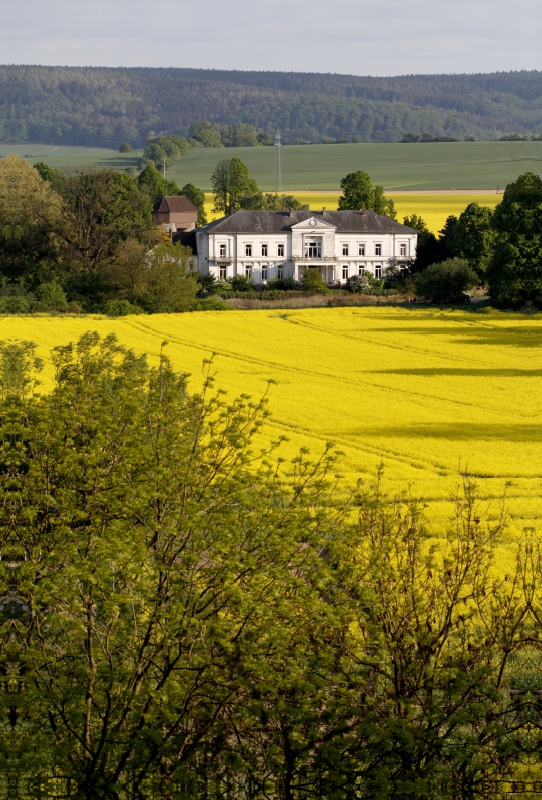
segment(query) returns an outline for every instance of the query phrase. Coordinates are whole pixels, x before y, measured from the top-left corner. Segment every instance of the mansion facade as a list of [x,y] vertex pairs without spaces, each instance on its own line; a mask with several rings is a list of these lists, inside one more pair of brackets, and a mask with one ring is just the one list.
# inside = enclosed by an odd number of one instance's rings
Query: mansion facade
[[239,275],[251,277],[256,284],[265,284],[269,279],[287,277],[300,281],[306,269],[318,269],[327,283],[344,283],[349,277],[370,273],[376,278],[383,277],[385,270],[391,267],[401,268],[406,266],[416,257],[417,231],[371,211],[323,211],[239,211],[196,230],[197,268],[203,275],[213,275],[219,281]]

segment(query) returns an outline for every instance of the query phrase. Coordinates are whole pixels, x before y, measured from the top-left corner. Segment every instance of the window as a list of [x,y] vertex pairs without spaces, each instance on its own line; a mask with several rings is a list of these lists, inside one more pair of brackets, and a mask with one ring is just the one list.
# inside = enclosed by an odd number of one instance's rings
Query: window
[[219,253],[220,257],[226,257],[226,244],[220,244],[219,247]]
[[252,276],[252,266],[248,265],[246,265],[245,268],[245,275],[247,278],[251,278]]
[[361,265],[359,265],[358,268],[358,273],[360,276],[364,276],[365,274],[365,268]]
[[343,243],[342,246],[342,255],[344,256],[348,256],[349,254],[349,247],[348,243]]
[[382,245],[380,244],[375,244],[375,255],[377,256],[381,256],[382,254]]
[[281,266],[279,266],[277,272],[277,276],[279,279],[283,279],[284,275],[284,268]]
[[246,244],[245,247],[245,256],[252,257],[252,244]]
[[268,257],[268,245],[266,244],[262,244],[261,247],[261,255],[266,257],[267,255]]
[[284,244],[278,244],[277,249],[277,253],[278,257],[284,257]]
[[305,249],[305,258],[321,258],[321,241],[314,240],[306,242]]
[[400,246],[400,256],[402,257],[406,257],[407,253],[407,247],[406,243],[401,243]]
[[382,275],[382,265],[376,265],[375,268],[375,278],[379,280],[381,279]]
[[220,266],[219,269],[219,277],[221,281],[226,280],[227,276],[227,267],[225,266]]
[[358,247],[358,255],[361,256],[365,256],[365,244],[359,244]]
[[262,281],[267,281],[267,266],[262,266],[262,271],[261,269],[262,277]]
[[349,277],[349,269],[347,265],[343,265],[342,270],[342,276],[343,280],[347,280]]

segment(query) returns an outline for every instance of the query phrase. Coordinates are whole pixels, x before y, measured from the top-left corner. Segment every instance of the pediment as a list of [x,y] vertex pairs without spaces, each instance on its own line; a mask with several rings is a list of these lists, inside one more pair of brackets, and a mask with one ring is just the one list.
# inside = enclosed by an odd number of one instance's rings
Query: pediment
[[321,231],[322,232],[336,229],[336,226],[324,220],[320,217],[310,217],[296,224],[291,226],[291,230],[313,232]]

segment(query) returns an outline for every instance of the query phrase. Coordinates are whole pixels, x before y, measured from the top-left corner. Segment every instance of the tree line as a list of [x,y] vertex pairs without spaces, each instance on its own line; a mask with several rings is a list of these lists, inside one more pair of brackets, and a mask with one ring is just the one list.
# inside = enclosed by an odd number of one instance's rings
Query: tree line
[[516,132],[525,135],[540,134],[540,118],[536,103],[542,94],[540,71],[473,75],[408,76],[383,78],[315,74],[148,68],[96,68],[19,66],[0,66],[0,141],[117,147],[123,142],[143,148],[149,136],[172,134],[189,136],[189,128],[204,119],[219,127],[222,144],[247,136],[232,132],[236,125],[250,125],[264,136],[274,136],[278,125],[286,143],[321,142],[326,137],[336,140],[358,138],[362,141],[400,141],[405,134],[430,132],[434,137],[493,139]]
[[198,206],[199,224],[205,224],[204,193],[189,183],[180,189],[174,182],[165,180],[152,163],[136,177],[108,170],[84,171],[69,175],[39,162],[35,168],[16,156],[0,160],[0,311],[14,313],[32,311],[104,311],[112,315],[158,311],[179,311],[198,307],[196,296],[200,287],[192,266],[192,248],[172,242],[170,236],[153,221],[153,210],[164,194],[185,194]]
[[[153,214],[163,196],[185,194],[198,209],[198,225],[206,225],[205,194],[191,183],[181,187],[162,176],[152,161],[136,176],[104,170],[65,174],[41,162],[34,167],[13,155],[0,161],[0,311],[15,313],[34,311],[102,311],[114,316],[129,313],[181,311],[206,307],[227,308],[220,300],[208,298],[212,281],[193,270],[193,247],[172,242],[170,234],[154,223]],[[346,287],[351,291],[397,290],[438,302],[462,301],[465,291],[474,286],[486,286],[493,302],[507,306],[539,301],[542,297],[542,270],[540,264],[542,217],[542,179],[528,172],[507,187],[495,211],[472,202],[458,218],[451,215],[437,237],[429,231],[423,219],[415,214],[403,219],[404,224],[418,231],[417,258],[403,271],[393,268],[378,287],[369,276],[351,278]],[[240,210],[266,210],[309,209],[293,196],[261,192],[243,161],[236,157],[219,161],[212,176],[214,213],[227,214]],[[368,174],[360,170],[342,178],[338,209],[367,209],[396,220],[397,214],[392,200],[386,197],[382,186],[374,186]],[[322,284],[305,288],[323,293],[327,288]],[[293,289],[292,280],[273,289]],[[178,137],[170,137],[173,148]]]
[[405,218],[403,223],[418,230],[418,248],[416,260],[411,271],[419,273],[417,284],[421,294],[438,302],[450,302],[461,295],[463,291],[476,285],[485,285],[493,303],[512,306],[542,301],[542,179],[533,173],[525,173],[506,187],[502,200],[493,211],[477,203],[470,203],[459,217],[449,216],[438,237],[429,231],[424,221],[417,214]]
[[210,364],[202,392],[191,393],[185,376],[174,371],[163,351],[156,369],[110,336],[86,333],[77,343],[53,349],[54,388],[45,396],[35,392],[41,364],[31,343],[4,342],[0,348],[0,494],[2,668],[0,774],[27,797],[60,796],[90,800],[232,800],[321,800],[494,797],[519,782],[539,781],[540,603],[541,560],[538,543],[528,532],[503,570],[493,563],[507,520],[500,504],[484,518],[473,483],[466,474],[459,481],[449,525],[429,532],[422,507],[407,495],[387,496],[381,475],[371,484],[348,486],[337,477],[339,455],[331,448],[313,456],[304,451],[288,463],[280,460],[276,442],[263,452],[256,442],[267,417],[266,401],[227,397],[214,386]]

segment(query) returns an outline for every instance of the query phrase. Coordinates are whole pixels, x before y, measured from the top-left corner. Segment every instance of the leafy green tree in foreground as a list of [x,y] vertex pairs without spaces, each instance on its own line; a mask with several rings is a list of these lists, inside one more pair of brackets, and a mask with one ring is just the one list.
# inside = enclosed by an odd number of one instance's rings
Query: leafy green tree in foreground
[[357,210],[366,209],[382,215],[386,215],[392,219],[396,219],[396,213],[393,200],[386,198],[383,187],[379,185],[373,186],[369,174],[361,170],[346,175],[341,181],[341,186],[343,193],[338,202],[338,208],[346,210]]
[[532,173],[526,173],[507,186],[502,201],[494,210],[492,225],[495,235],[492,255],[487,270],[487,279],[491,298],[496,301],[518,303],[540,299],[542,295],[542,179]]
[[524,542],[509,576],[500,577],[492,566],[492,551],[502,529],[502,517],[487,525],[479,518],[474,488],[467,478],[457,497],[454,524],[430,540],[417,503],[383,496],[380,486],[337,493],[336,462],[331,450],[312,462],[304,452],[286,466],[253,446],[266,417],[265,402],[253,403],[245,396],[229,402],[206,379],[202,393],[190,394],[185,376],[175,373],[163,354],[154,368],[110,337],[88,332],[77,344],[53,350],[54,389],[42,398],[32,393],[38,364],[31,343],[0,345],[0,575],[3,582],[1,616],[0,771],[13,784],[25,780],[31,793],[109,800],[241,798],[245,800],[348,800],[356,796],[383,800],[479,798],[485,784],[508,774],[527,741],[534,708],[510,697],[511,680],[518,680],[522,648],[541,648],[539,629],[541,563],[532,542]]

